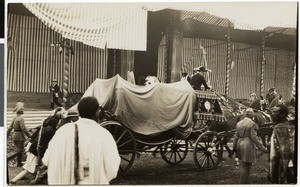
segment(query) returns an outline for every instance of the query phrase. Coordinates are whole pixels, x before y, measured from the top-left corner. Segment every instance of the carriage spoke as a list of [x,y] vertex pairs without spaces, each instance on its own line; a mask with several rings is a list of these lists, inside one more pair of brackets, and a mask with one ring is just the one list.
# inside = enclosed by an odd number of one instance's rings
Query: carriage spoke
[[213,156],[217,158],[218,160],[219,158],[219,156],[215,154]]
[[120,165],[119,168],[123,173],[124,171],[124,170]]
[[177,153],[180,158],[181,160],[182,158],[179,152],[177,152]]
[[128,162],[130,162],[130,160],[121,155],[119,156],[124,160]]
[[205,142],[204,140],[204,146],[207,147],[208,147],[206,140]]
[[205,162],[207,159],[207,157],[205,157],[202,164],[202,167],[204,167]]
[[118,145],[119,142],[126,133],[126,131],[124,131],[121,135],[116,142]]
[[118,127],[116,126],[115,125],[114,132],[112,133],[114,138],[116,138],[116,135]]
[[175,151],[174,156],[174,160],[176,164],[177,159],[176,155],[177,155]]
[[200,160],[204,155],[205,157],[205,153],[204,153],[198,158],[198,162],[200,162]]
[[197,149],[200,145],[201,148],[206,148],[201,144],[200,143],[196,145]]
[[126,143],[132,142],[132,139],[130,139],[128,140],[123,143],[117,146],[119,147],[119,148],[123,146],[124,145],[128,144]]
[[212,143],[209,145],[213,145],[216,139],[216,137],[213,137],[210,143]]
[[170,153],[172,153],[170,149],[169,151],[168,151],[163,155],[165,156]]
[[170,155],[169,162],[171,160],[173,156],[173,152],[171,152],[171,157]]
[[209,169],[210,163],[209,155],[206,155],[207,162],[207,166]]
[[185,151],[179,148],[178,151],[179,152],[185,152]]
[[215,165],[215,163],[211,155],[208,156],[212,159],[211,160],[213,165]]
[[169,145],[165,147],[165,149],[169,148],[170,150],[172,146],[170,145]]
[[212,147],[216,146],[220,144],[220,141],[216,141],[218,142],[214,142],[216,143],[212,145]]

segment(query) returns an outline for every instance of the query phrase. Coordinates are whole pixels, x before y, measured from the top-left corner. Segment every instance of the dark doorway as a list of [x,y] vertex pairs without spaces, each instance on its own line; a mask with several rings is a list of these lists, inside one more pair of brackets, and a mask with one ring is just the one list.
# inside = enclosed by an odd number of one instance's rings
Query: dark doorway
[[165,34],[168,26],[170,24],[171,18],[171,10],[161,10],[163,11],[152,12],[148,12],[147,31],[147,50],[145,51],[136,51],[135,54],[135,65],[134,67],[136,83],[138,84],[142,84],[140,79],[144,79],[141,77],[145,77],[149,75],[156,76],[157,74],[158,52],[158,50],[159,44],[162,39],[163,34]]

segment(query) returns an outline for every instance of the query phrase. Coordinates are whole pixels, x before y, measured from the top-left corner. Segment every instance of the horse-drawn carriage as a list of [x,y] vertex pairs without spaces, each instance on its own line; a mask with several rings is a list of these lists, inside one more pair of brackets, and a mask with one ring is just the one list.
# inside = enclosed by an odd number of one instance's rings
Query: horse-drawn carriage
[[[126,174],[134,162],[139,153],[144,152],[152,148],[159,151],[164,161],[170,164],[180,164],[186,157],[188,152],[192,150],[195,163],[201,170],[206,170],[214,168],[218,165],[223,158],[223,143],[228,150],[227,142],[228,138],[232,137],[239,115],[235,115],[234,110],[219,102],[225,99],[211,91],[195,91],[186,80],[169,84],[158,83],[153,85],[143,86],[134,85],[128,82],[117,75],[109,80],[98,79],[88,88],[83,96],[93,96],[97,98],[102,108],[100,116],[101,120],[100,125],[110,131],[116,142],[121,159],[121,163],[118,176]],[[229,124],[226,118],[229,114],[230,118]],[[270,136],[270,132],[266,132],[268,140]],[[263,124],[266,119],[261,119]]]
[[208,121],[215,121],[224,122],[226,119],[222,112],[217,96],[213,92],[207,91],[195,91],[186,80],[169,84],[160,83],[146,86],[139,86],[131,84],[117,75],[110,79],[96,79],[87,90],[83,96],[92,96],[96,97],[102,107],[101,118],[102,120],[101,125],[111,132],[116,141],[121,159],[121,163],[119,172],[119,176],[123,175],[129,170],[138,154],[152,148],[158,148],[163,160],[170,164],[177,164],[183,161],[186,157],[189,151],[193,149],[193,154],[196,165],[201,169],[211,169],[216,167],[222,159],[223,149],[222,140],[222,136],[213,131],[209,131]]

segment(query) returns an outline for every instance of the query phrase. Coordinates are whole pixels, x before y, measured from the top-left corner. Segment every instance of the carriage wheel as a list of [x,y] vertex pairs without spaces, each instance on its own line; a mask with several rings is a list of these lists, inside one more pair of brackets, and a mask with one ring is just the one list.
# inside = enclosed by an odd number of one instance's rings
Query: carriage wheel
[[160,153],[164,161],[165,161],[170,164],[178,164],[184,160],[187,154],[188,150],[188,141],[186,140],[178,139],[175,137],[170,141],[163,144],[160,149]]
[[194,160],[196,164],[200,169],[207,170],[215,168],[220,162],[222,160],[223,148],[221,138],[216,132],[208,131],[199,136],[195,143],[193,156],[194,154]]
[[105,128],[111,133],[115,140],[118,148],[119,154],[121,158],[121,162],[119,168],[118,174],[118,178],[125,175],[128,171],[132,165],[136,156],[137,151],[136,150],[136,141],[133,135],[126,127],[122,126],[119,122],[113,121],[105,121],[100,124],[101,126]]

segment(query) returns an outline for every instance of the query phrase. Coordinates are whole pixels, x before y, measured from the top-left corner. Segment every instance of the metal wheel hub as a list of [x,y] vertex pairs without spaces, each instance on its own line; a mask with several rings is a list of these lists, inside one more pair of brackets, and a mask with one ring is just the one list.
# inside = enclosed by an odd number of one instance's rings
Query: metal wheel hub
[[206,152],[206,153],[211,155],[215,155],[215,153],[216,151],[214,147],[209,147]]
[[179,144],[173,144],[171,145],[171,149],[174,153],[175,152],[179,149]]

